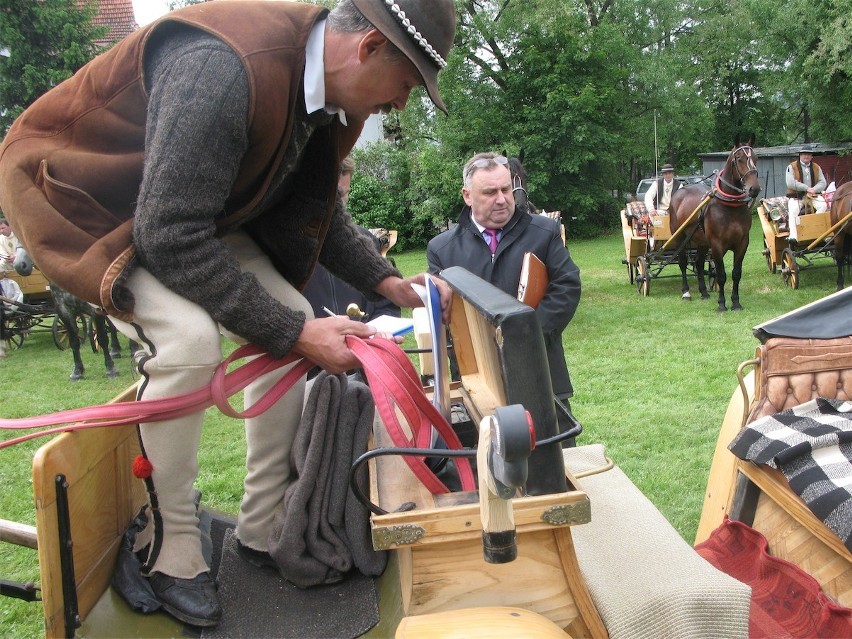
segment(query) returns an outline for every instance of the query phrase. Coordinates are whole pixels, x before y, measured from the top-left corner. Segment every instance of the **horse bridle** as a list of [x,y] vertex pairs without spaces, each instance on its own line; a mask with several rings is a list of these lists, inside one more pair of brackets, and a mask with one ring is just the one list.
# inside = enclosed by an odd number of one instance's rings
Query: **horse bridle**
[[528,195],[526,190],[523,186],[521,177],[516,174],[512,174],[512,182],[513,188],[512,190],[513,196],[516,191],[522,191],[526,197]]
[[[722,178],[722,171],[717,174],[716,184],[717,196],[724,201],[731,202],[741,202],[748,199],[747,190],[745,183],[746,178],[753,173],[757,174],[757,168],[753,158],[753,147],[746,145],[733,149],[729,157],[733,170],[736,172],[739,185],[730,183]],[[745,173],[741,173],[738,166],[737,157],[740,152],[745,154],[749,168]],[[730,189],[737,194],[729,193],[721,189],[720,184]]]

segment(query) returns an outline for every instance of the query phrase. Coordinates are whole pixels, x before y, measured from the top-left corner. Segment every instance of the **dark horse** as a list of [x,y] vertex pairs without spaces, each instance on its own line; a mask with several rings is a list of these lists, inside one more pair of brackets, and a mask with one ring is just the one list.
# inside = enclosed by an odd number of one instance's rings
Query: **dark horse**
[[523,148],[519,153],[517,157],[509,157],[505,150],[502,154],[507,157],[509,170],[512,177],[513,193],[516,207],[531,214],[536,214],[536,208],[531,202],[528,197],[527,188],[527,174],[523,165],[524,153]]
[[[852,268],[852,220],[847,220],[844,224],[836,230],[834,238],[834,255],[838,270],[837,281],[837,291],[844,289],[844,268]],[[852,213],[852,182],[847,182],[839,187],[833,195],[830,212],[830,219],[832,227],[838,224]]]
[[[119,375],[113,360],[121,357],[121,348],[117,331],[105,315],[97,312],[92,306],[51,282],[51,293],[54,301],[55,313],[66,329],[74,363],[73,369],[69,378],[73,381],[83,378],[85,370],[80,353],[81,343],[85,342],[88,336],[79,334],[77,320],[81,316],[89,318],[97,344],[103,354],[107,377],[113,378]],[[17,272],[22,275],[29,275],[34,267],[32,260],[23,248],[19,247],[14,265]],[[132,341],[130,347],[132,352],[135,346]]]
[[[709,249],[715,268],[715,277],[718,288],[718,311],[727,311],[724,288],[727,278],[723,259],[728,250],[734,253],[734,261],[732,271],[731,310],[742,310],[739,300],[739,284],[742,274],[742,264],[749,242],[749,233],[752,222],[750,202],[758,196],[760,188],[753,150],[754,136],[746,142],[736,141],[722,170],[718,172],[713,188],[708,192],[704,185],[698,184],[679,189],[673,194],[669,210],[671,231],[673,235],[682,227],[680,234],[691,239],[690,245],[697,251],[694,264],[702,300],[709,297],[704,277],[704,264]],[[679,255],[679,263],[682,275],[682,297],[687,300],[691,299],[686,275],[688,255],[685,246]],[[708,195],[708,201],[698,210],[702,202]]]

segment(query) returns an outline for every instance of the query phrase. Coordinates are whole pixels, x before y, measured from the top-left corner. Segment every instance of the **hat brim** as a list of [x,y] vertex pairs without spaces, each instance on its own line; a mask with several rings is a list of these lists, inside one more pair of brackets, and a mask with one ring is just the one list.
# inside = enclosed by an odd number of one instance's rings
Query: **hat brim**
[[379,3],[375,3],[368,0],[352,0],[353,4],[364,16],[377,29],[407,57],[415,67],[422,79],[431,100],[437,107],[446,114],[447,109],[439,94],[437,83],[437,78],[439,69],[411,38],[406,33],[399,22]]

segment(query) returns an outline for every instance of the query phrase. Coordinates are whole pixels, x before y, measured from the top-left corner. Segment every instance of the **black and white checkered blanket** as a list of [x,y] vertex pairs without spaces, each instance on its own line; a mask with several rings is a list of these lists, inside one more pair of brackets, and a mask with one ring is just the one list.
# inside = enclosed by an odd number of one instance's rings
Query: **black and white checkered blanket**
[[737,457],[779,469],[786,477],[793,491],[801,497],[815,515],[819,518],[852,550],[852,402],[818,398],[793,408],[758,420],[743,428],[728,447]]

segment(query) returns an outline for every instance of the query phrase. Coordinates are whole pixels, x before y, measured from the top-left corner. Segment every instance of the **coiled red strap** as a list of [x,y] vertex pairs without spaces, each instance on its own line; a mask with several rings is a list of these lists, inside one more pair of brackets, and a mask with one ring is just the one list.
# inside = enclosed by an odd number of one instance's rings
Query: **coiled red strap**
[[[0,430],[15,430],[44,429],[1,442],[0,449],[36,438],[68,431],[170,420],[198,412],[214,405],[224,414],[239,419],[257,416],[273,405],[303,376],[316,364],[295,354],[276,359],[252,344],[237,349],[217,367],[210,384],[197,390],[166,398],[105,404],[57,412],[40,416],[15,419],[0,418]],[[415,369],[402,350],[392,341],[380,338],[363,339],[346,335],[346,343],[363,365],[379,413],[395,445],[409,447],[429,447],[431,439],[431,425],[435,427],[450,449],[461,449],[461,444],[451,427],[423,393]],[[232,408],[227,400],[260,376],[292,364],[292,368],[253,405],[240,412]],[[423,457],[405,456],[406,461],[420,480],[433,493],[450,492],[426,465]],[[475,490],[475,483],[468,459],[460,458],[456,460],[463,490]],[[403,431],[396,413],[396,407],[402,413],[412,432],[411,438]],[[253,358],[232,371],[228,371],[229,365],[243,358]]]

